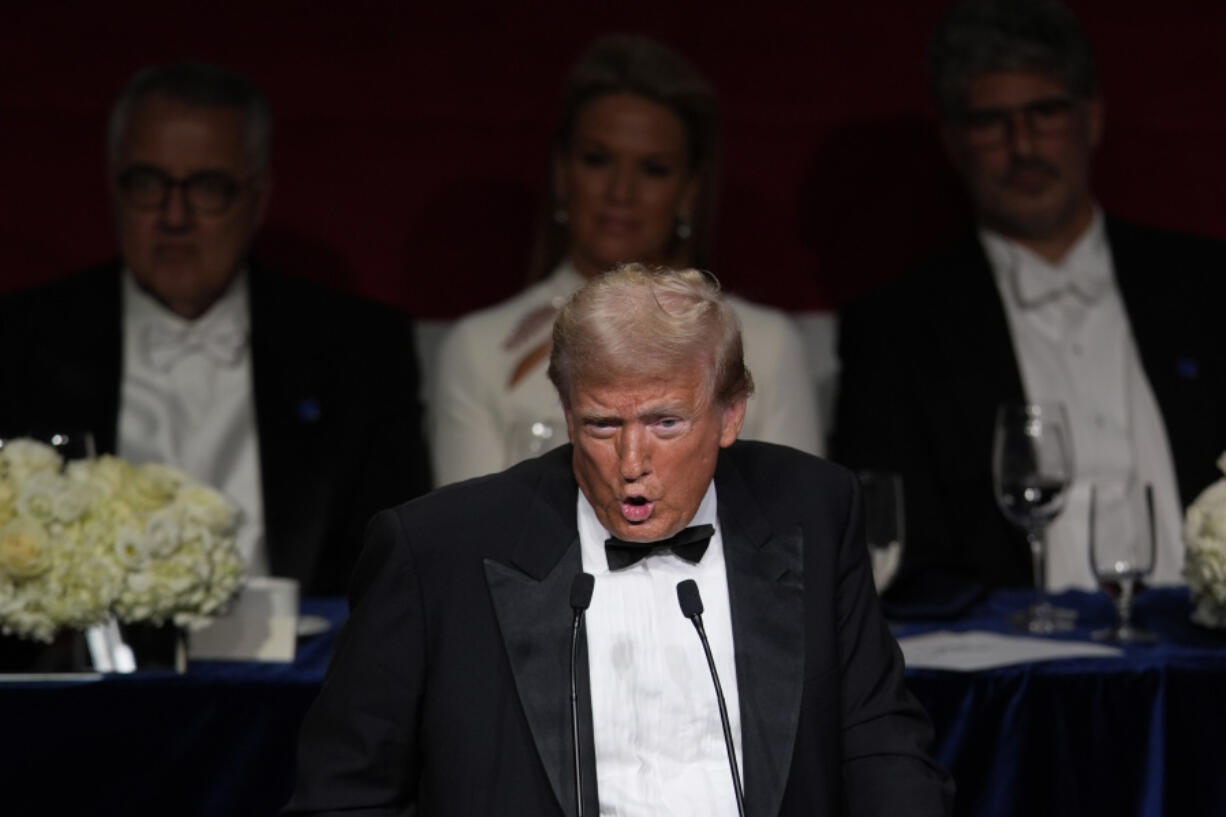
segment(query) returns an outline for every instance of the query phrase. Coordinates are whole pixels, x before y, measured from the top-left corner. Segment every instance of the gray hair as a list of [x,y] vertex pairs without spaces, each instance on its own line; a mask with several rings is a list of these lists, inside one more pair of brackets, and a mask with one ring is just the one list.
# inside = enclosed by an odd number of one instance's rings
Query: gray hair
[[985,73],[1003,71],[1023,71],[1047,74],[1061,81],[1070,94],[1080,99],[1091,99],[1097,92],[1096,70],[1092,47],[1084,31],[1068,7],[1058,0],[960,0],[948,9],[934,30],[928,45],[928,69],[931,94],[942,118],[953,122],[963,115],[967,88],[976,77]]
[[607,382],[611,379],[641,380],[645,377],[671,377],[698,364],[704,365],[711,397],[722,406],[752,394],[753,380],[744,362],[740,325],[734,310],[721,295],[719,283],[711,274],[692,269],[675,270],[630,263],[592,279],[568,301],[555,320],[549,375],[564,405],[569,405],[573,386],[580,382]]
[[120,148],[126,136],[133,112],[139,103],[149,96],[157,94],[186,105],[200,107],[224,107],[240,109],[244,115],[247,159],[253,171],[262,172],[269,166],[272,125],[271,109],[264,93],[247,77],[212,65],[190,62],[181,62],[169,65],[146,68],[131,78],[112,107],[108,123],[108,158],[112,165],[117,164]]

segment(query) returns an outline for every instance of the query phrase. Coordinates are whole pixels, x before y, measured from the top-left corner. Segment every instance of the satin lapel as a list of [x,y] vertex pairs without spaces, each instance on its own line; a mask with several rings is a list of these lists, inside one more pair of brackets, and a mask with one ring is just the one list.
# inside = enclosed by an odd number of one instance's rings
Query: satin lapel
[[[570,817],[575,814],[569,678],[572,613],[569,601],[572,582],[582,567],[575,517],[576,489],[569,471],[569,457],[559,458],[555,452],[545,456],[565,460],[565,469],[546,476],[528,515],[529,524],[518,540],[512,565],[486,559],[485,573],[519,697],[541,761],[561,810]],[[586,640],[581,636],[578,660],[578,681],[581,741],[583,745],[584,813],[598,814]]]
[[[1181,495],[1188,502],[1216,475],[1205,455],[1206,441],[1218,439],[1218,421],[1210,391],[1201,381],[1200,358],[1213,349],[1216,339],[1202,333],[1200,320],[1172,321],[1171,316],[1186,312],[1185,299],[1191,296],[1187,290],[1154,273],[1173,263],[1172,251],[1179,243],[1157,242],[1145,232],[1108,218],[1107,227],[1116,277],[1142,367],[1159,406],[1175,466]],[[1186,272],[1200,272],[1194,266]]]
[[778,813],[793,756],[803,688],[804,642],[803,544],[800,530],[778,532],[771,529],[743,478],[726,456],[721,456],[716,475],[719,515],[725,555],[732,618],[741,724],[746,814],[762,817]]
[[[951,368],[962,380],[959,386],[959,407],[963,413],[963,428],[990,429],[999,401],[1024,399],[1024,389],[1006,315],[988,260],[976,233],[971,234],[958,244],[955,257],[947,268],[935,273],[944,277],[937,288],[939,299],[928,312],[946,330],[939,333],[947,342],[946,348],[931,356],[932,365]],[[940,399],[948,401],[948,395],[939,395]]]
[[328,449],[318,441],[321,430],[313,415],[303,416],[300,405],[304,396],[319,398],[318,387],[324,374],[313,369],[319,364],[312,350],[313,342],[294,321],[293,308],[284,303],[283,278],[252,263],[249,273],[253,391],[260,462],[264,523],[270,564],[276,575],[313,576],[319,552],[329,536],[339,535],[330,523],[333,511],[328,481],[334,470],[329,462],[317,460],[319,451]]

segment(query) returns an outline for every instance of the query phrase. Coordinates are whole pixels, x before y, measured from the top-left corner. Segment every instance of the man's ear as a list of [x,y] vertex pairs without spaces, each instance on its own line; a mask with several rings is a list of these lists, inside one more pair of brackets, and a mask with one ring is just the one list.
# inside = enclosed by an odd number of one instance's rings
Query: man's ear
[[728,447],[737,439],[744,421],[747,405],[747,397],[743,395],[734,399],[723,408],[720,441],[720,447]]
[[571,443],[575,442],[576,437],[574,428],[573,415],[568,405],[564,401],[563,405],[563,409],[568,435],[568,439]]

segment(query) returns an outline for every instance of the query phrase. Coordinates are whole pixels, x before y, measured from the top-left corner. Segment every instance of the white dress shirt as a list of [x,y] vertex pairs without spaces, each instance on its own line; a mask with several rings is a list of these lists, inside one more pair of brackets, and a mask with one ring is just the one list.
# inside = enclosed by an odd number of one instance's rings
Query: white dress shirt
[[603,546],[609,536],[583,493],[579,493],[577,513],[583,568],[596,579],[586,623],[596,772],[601,814],[607,817],[730,817],[738,813],[714,688],[700,640],[691,621],[682,616],[675,586],[684,579],[697,581],[705,608],[703,620],[725,696],[739,765],[742,757],[739,700],[723,544],[717,517],[715,486],[711,483],[690,525],[712,524],[716,530],[701,561],[694,565],[669,552],[654,553],[633,565],[615,572],[609,571]]
[[[530,354],[550,341],[555,312],[587,281],[566,261],[549,277],[500,304],[464,317],[448,332],[439,349],[431,401],[431,450],[436,484],[443,485],[500,470],[568,442],[564,417],[557,393],[546,374],[548,357],[542,357],[516,374]],[[816,384],[808,373],[804,343],[796,326],[781,312],[727,295],[741,323],[745,358],[756,386],[748,404],[741,437],[789,445],[810,453],[821,454],[823,435],[817,404]]]
[[1056,265],[990,229],[981,229],[981,236],[1004,306],[1025,393],[1030,401],[1058,401],[1065,405],[1070,421],[1075,478],[1062,512],[1048,527],[1047,581],[1050,589],[1097,588],[1089,561],[1089,498],[1092,483],[1104,486],[1129,479],[1153,485],[1157,534],[1156,565],[1150,580],[1157,583],[1179,583],[1183,564],[1180,509],[1173,463],[1160,411],[1140,361],[1128,318],[1116,281],[1111,252],[1101,212],[1096,211],[1091,225]]
[[267,574],[249,333],[248,287],[245,273],[239,276],[220,299],[203,316],[191,322],[176,315],[139,287],[129,270],[123,278],[123,321],[124,355],[120,397],[118,455],[135,462],[159,462],[177,467],[226,494],[241,508],[243,519],[237,542],[251,576]]

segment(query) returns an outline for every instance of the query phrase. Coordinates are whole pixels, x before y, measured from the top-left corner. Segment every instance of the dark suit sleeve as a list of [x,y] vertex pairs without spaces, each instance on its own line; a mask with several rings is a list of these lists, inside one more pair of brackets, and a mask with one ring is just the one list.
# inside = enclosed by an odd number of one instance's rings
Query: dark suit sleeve
[[880,612],[871,577],[863,531],[858,488],[853,488],[848,516],[839,549],[837,587],[835,603],[841,670],[843,768],[847,813],[859,817],[873,815],[947,815],[952,805],[953,783],[947,773],[933,761],[927,749],[933,737],[927,715],[904,687],[902,655]]
[[338,639],[336,651],[320,694],[307,715],[300,734],[295,792],[285,815],[403,815],[411,812],[417,797],[419,758],[416,737],[424,683],[425,651],[423,607],[418,578],[404,530],[395,512],[387,511],[372,520],[350,589],[351,614]]

